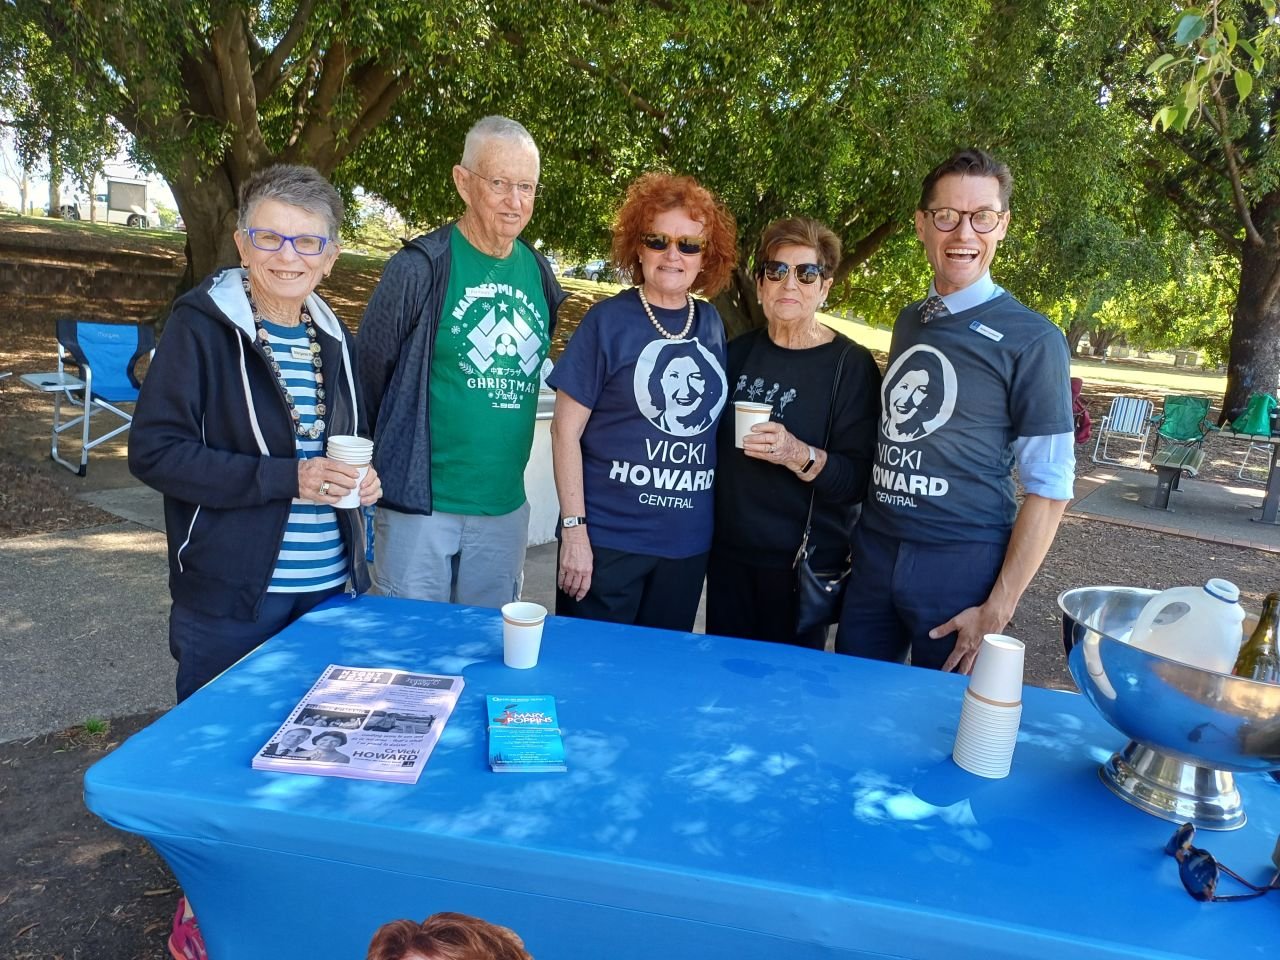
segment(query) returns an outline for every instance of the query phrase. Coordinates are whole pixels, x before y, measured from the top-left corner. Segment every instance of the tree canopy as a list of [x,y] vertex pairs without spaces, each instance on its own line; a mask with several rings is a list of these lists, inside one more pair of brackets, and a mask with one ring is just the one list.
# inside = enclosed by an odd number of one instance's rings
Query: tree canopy
[[[231,261],[237,187],[256,169],[275,161],[312,163],[347,193],[360,186],[391,202],[408,220],[429,226],[456,215],[460,206],[449,177],[467,127],[485,113],[503,113],[525,122],[542,147],[545,189],[529,233],[557,250],[580,255],[606,248],[609,221],[628,181],[654,167],[692,173],[722,196],[739,221],[741,266],[723,312],[749,318],[754,305],[747,261],[762,227],[777,216],[805,214],[834,226],[845,245],[833,297],[884,323],[924,289],[928,271],[911,234],[912,213],[923,173],[961,144],[986,146],[1012,165],[1017,183],[1012,228],[997,267],[1009,288],[1062,323],[1110,324],[1137,343],[1149,334],[1194,337],[1214,326],[1220,285],[1240,281],[1232,327],[1232,397],[1276,376],[1280,275],[1270,108],[1275,91],[1269,4],[1222,0],[1200,11],[1157,0],[921,0],[907,5],[835,0],[788,6],[758,0],[351,0],[1,0],[0,58],[34,79],[38,63],[58,63],[73,99],[131,131],[141,152],[169,181],[188,229],[190,280]],[[1239,257],[1238,274],[1223,265],[1223,254]],[[0,104],[15,102],[12,91],[0,87]]]

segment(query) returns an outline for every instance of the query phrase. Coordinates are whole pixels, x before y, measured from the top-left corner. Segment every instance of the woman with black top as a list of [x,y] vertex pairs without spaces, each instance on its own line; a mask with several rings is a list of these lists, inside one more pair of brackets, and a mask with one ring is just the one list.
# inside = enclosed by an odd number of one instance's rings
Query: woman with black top
[[[765,229],[755,256],[758,295],[768,322],[767,328],[742,335],[728,345],[729,400],[771,403],[771,421],[753,426],[737,450],[734,417],[727,410],[718,433],[715,529],[707,576],[707,632],[823,648],[826,630],[823,626],[797,634],[793,565],[813,495],[811,563],[815,571],[844,568],[850,533],[867,486],[879,409],[880,373],[869,351],[816,321],[816,311],[830,289],[842,246],[834,232],[812,219],[798,218],[776,221]],[[829,408],[833,411],[829,443],[825,441]],[[839,384],[832,384],[843,353]]]

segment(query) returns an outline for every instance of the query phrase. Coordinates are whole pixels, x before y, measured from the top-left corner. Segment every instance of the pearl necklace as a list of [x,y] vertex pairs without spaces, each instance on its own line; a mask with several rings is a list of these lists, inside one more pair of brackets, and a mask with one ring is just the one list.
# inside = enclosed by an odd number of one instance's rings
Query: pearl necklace
[[686,338],[693,326],[695,315],[695,301],[691,295],[686,294],[688,305],[688,316],[684,327],[679,333],[673,334],[667,331],[658,320],[652,310],[643,291],[643,286],[641,285],[636,288],[638,292],[640,301],[649,320],[655,329],[665,338],[671,340],[681,340]]

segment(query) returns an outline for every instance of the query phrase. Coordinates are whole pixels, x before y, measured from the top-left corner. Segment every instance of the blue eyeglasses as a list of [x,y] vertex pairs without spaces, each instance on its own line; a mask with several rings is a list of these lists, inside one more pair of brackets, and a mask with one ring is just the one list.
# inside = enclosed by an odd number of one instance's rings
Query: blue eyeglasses
[[305,235],[287,236],[271,230],[260,228],[249,228],[245,231],[255,248],[269,252],[278,252],[287,240],[292,246],[296,253],[305,256],[315,256],[323,252],[329,241],[327,237],[315,235]]

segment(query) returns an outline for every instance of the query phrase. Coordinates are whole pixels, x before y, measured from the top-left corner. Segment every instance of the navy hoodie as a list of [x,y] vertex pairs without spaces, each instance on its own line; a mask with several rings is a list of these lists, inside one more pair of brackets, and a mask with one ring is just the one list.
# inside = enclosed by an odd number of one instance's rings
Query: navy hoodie
[[[298,469],[293,424],[283,392],[265,358],[253,344],[255,328],[239,268],[217,272],[176,302],[142,386],[129,439],[129,467],[134,476],[163,494],[173,601],[211,616],[256,621],[278,555],[293,497],[298,495]],[[328,406],[326,435],[364,434],[354,375],[354,341],[324,301],[313,293],[306,301],[319,335]],[[359,510],[336,510],[346,551],[351,586],[358,593],[368,588],[362,519]]]

